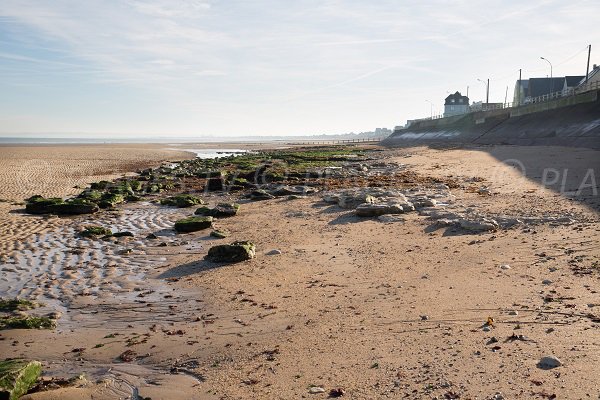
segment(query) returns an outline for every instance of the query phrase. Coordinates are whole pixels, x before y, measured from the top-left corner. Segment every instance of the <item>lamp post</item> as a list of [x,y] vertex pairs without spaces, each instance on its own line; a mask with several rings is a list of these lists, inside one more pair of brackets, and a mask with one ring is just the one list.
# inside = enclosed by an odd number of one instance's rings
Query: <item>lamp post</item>
[[429,100],[425,100],[425,101],[430,103],[430,119],[433,119],[433,103]]
[[489,104],[489,77],[487,80],[487,84],[486,81],[481,80],[481,79],[478,78],[476,79],[486,85],[486,104]]
[[547,62],[550,66],[550,73],[551,85],[551,89],[550,94],[554,93],[553,92],[553,70],[552,63],[547,59],[543,57],[541,57],[539,58]]

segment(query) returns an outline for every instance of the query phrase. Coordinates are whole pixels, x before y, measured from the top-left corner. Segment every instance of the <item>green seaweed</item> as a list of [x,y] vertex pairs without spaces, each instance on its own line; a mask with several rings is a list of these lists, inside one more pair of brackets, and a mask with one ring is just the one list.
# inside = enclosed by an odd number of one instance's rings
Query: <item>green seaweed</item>
[[20,359],[13,359],[0,361],[0,398],[8,400],[16,400],[28,392],[37,380],[41,373],[42,369],[41,363],[37,361],[28,361]]
[[0,329],[54,329],[56,326],[56,321],[47,317],[31,316],[14,316],[0,319]]

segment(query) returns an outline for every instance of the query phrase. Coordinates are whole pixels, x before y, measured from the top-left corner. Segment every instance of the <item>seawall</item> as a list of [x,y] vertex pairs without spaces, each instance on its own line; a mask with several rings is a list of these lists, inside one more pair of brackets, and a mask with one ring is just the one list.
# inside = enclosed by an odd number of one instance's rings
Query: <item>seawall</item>
[[419,121],[407,128],[397,130],[389,137],[382,142],[383,145],[394,146],[435,143],[458,143],[566,146],[600,149],[600,91],[592,91],[543,103],[532,104],[514,108],[478,112],[434,120]]

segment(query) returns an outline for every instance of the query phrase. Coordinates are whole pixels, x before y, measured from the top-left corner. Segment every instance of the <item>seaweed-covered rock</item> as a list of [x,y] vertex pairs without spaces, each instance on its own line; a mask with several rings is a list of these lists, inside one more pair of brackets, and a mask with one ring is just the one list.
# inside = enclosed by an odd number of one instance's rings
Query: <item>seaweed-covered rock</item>
[[7,317],[0,319],[0,329],[54,329],[56,326],[56,321],[47,317],[32,316],[26,315],[15,316]]
[[105,193],[102,197],[101,201],[97,204],[102,208],[111,208],[118,204],[122,203],[125,201],[125,197],[123,194],[119,193],[109,192],[111,193]]
[[161,200],[161,205],[174,206],[181,208],[192,207],[190,206],[204,204],[203,200],[197,197],[190,194],[183,194],[175,196],[169,197]]
[[195,212],[196,215],[210,216],[218,218],[225,218],[235,216],[239,210],[240,205],[236,203],[221,203],[213,208],[206,207],[202,207],[198,208]]
[[43,214],[52,212],[52,207],[59,204],[63,204],[64,200],[61,198],[45,198],[39,195],[35,195],[26,200],[27,201],[25,209],[26,212],[32,214]]
[[111,229],[99,226],[87,226],[83,231],[79,232],[79,236],[84,237],[109,236],[113,234],[111,230]]
[[57,204],[51,207],[51,213],[62,215],[68,215],[91,214],[96,212],[100,210],[97,204],[84,199],[73,199],[65,202],[61,204]]
[[0,362],[0,399],[12,400],[16,400],[25,394],[34,385],[41,373],[42,369],[41,363],[37,361],[28,361],[20,359],[6,360]]
[[256,251],[255,245],[248,241],[237,241],[230,244],[220,245],[214,246],[209,249],[206,259],[213,262],[228,263],[240,262],[254,258]]
[[14,298],[4,299],[0,299],[0,311],[23,311],[39,307],[38,303],[28,300],[24,299]]
[[178,220],[175,223],[175,229],[177,232],[184,233],[193,232],[202,230],[207,229],[212,227],[213,218],[210,216],[194,216]]
[[31,214],[48,214],[69,215],[88,214],[96,212],[100,209],[98,207],[95,203],[83,198],[72,199],[65,201],[60,198],[47,198],[37,195],[27,199],[25,211]]
[[105,190],[110,184],[110,182],[108,181],[102,180],[104,181],[94,182],[90,184],[90,188],[94,190]]
[[229,233],[223,230],[213,230],[210,234],[211,237],[219,238],[220,239],[225,238],[229,236]]
[[263,200],[267,200],[275,198],[276,197],[262,189],[258,189],[253,191],[252,191],[249,196],[251,200],[257,200],[255,201]]

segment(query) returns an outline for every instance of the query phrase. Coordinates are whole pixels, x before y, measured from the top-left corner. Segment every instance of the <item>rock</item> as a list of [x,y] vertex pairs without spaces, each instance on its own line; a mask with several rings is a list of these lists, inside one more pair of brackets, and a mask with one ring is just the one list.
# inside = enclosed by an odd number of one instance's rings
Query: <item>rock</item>
[[387,214],[386,215],[382,215],[377,218],[380,222],[386,223],[405,222],[405,218],[399,215]]
[[539,368],[544,369],[552,369],[558,367],[562,365],[562,363],[557,357],[551,356],[545,356],[540,359],[540,360],[537,365]]
[[517,316],[518,315],[518,311],[514,310],[510,310],[508,314],[513,316]]
[[549,285],[553,283],[554,282],[548,279],[546,279],[542,281],[542,284],[547,285]]
[[500,265],[500,268],[503,270],[509,270],[511,269],[510,265],[506,264],[502,264],[504,265]]
[[429,316],[427,315],[422,315],[421,314],[420,319],[424,321],[429,320]]
[[79,236],[87,238],[101,236],[110,236],[113,234],[111,230],[111,229],[99,226],[87,226],[84,230],[84,231],[79,232]]
[[102,197],[98,205],[101,208],[111,208],[118,204],[122,203],[125,201],[125,197],[123,194],[119,193],[105,193]]
[[229,233],[225,231],[221,230],[213,230],[210,234],[211,237],[220,238],[225,238],[229,236]]
[[356,207],[362,204],[372,204],[376,202],[376,198],[368,194],[362,193],[353,195],[349,194],[347,195],[343,195],[338,198],[338,206],[345,209],[351,209]]
[[225,218],[235,216],[239,210],[240,205],[236,203],[219,203],[213,208],[206,207],[202,207],[198,208],[195,212],[196,215],[201,215],[214,217],[219,218]]
[[16,400],[28,392],[29,389],[34,385],[41,373],[42,369],[41,363],[37,361],[28,361],[20,359],[14,359],[12,360],[5,360],[0,362],[0,399],[12,400]]
[[496,231],[499,227],[498,223],[492,219],[483,218],[475,220],[465,219],[458,219],[458,223],[460,227],[466,230],[478,232],[483,231]]
[[321,387],[317,386],[311,386],[309,389],[309,393],[311,394],[315,394],[324,393],[325,391],[325,389]]
[[430,207],[434,207],[437,205],[437,201],[435,199],[431,199],[426,197],[417,197],[419,198],[411,199],[412,204],[417,208]]
[[151,233],[147,235],[146,238],[147,239],[156,239],[159,237],[156,234],[152,233]]
[[279,255],[283,253],[279,250],[275,249],[273,250],[272,250],[266,253],[266,255]]
[[262,189],[258,189],[253,191],[252,191],[249,196],[251,200],[259,201],[260,200],[267,200],[275,198],[276,197]]
[[332,398],[336,398],[344,396],[346,393],[346,391],[342,388],[334,388],[336,389],[331,389],[329,392],[329,397]]
[[205,204],[201,198],[194,196],[190,194],[183,194],[175,196],[169,197],[161,200],[161,205],[174,206],[181,208],[192,207],[190,206]]
[[308,193],[312,193],[315,192],[315,189],[310,187],[304,186],[298,186],[292,187],[287,185],[279,186],[272,190],[270,190],[270,193],[275,196],[304,195]]
[[362,217],[370,217],[379,216],[387,214],[401,214],[404,210],[402,206],[398,204],[380,204],[364,203],[356,207],[355,212],[356,215]]
[[224,181],[223,177],[219,176],[220,177],[213,177],[208,179],[207,182],[206,186],[206,190],[211,191],[222,191],[224,187]]
[[484,332],[488,332],[491,331],[491,327],[487,325],[482,328],[482,329]]
[[174,226],[176,231],[181,233],[185,233],[198,231],[210,228],[212,227],[213,218],[209,216],[205,217],[190,217],[182,219],[176,221]]
[[126,231],[122,231],[120,232],[116,232],[111,235],[114,237],[134,237],[134,235],[132,232]]
[[97,204],[85,199],[73,199],[66,201],[60,198],[52,198],[46,199],[41,196],[33,196],[27,200],[25,211],[31,214],[47,214],[68,215],[89,214],[97,212],[99,208]]
[[238,241],[230,244],[214,246],[209,249],[206,259],[213,262],[223,262],[227,263],[240,262],[254,258],[256,251],[255,245],[248,241]]

